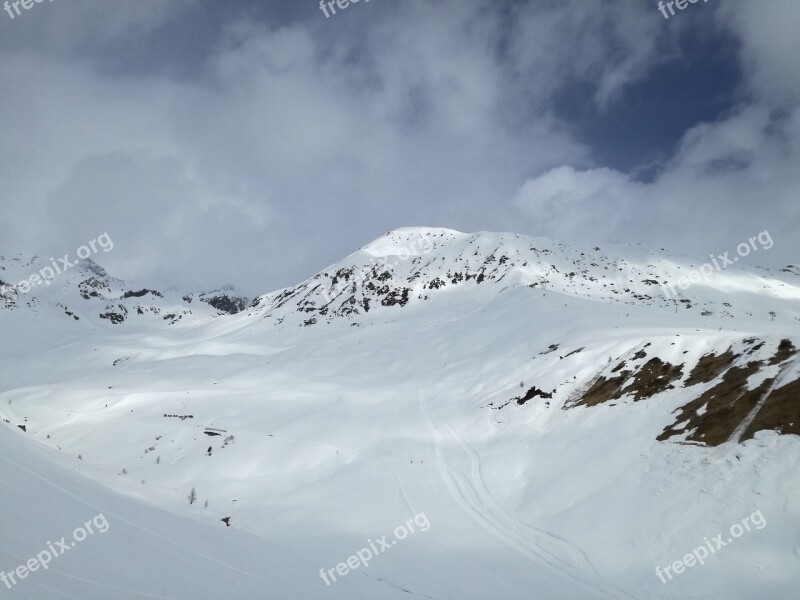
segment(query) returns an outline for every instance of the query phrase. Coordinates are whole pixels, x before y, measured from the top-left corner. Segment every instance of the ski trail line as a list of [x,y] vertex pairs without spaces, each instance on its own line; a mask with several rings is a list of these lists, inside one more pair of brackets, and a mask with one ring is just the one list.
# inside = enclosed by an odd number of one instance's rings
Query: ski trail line
[[[521,529],[526,530],[538,552],[534,550],[537,555],[541,552],[560,562],[568,569],[580,569],[584,575],[601,582],[599,585],[608,593],[618,598],[617,593],[629,598],[633,598],[628,593],[611,583],[605,583],[586,553],[579,547],[568,539],[546,530],[540,529],[517,519],[511,512],[501,506],[494,498],[486,486],[481,473],[481,463],[479,454],[448,424],[446,428],[454,440],[469,457],[471,462],[472,485],[486,512],[491,513],[507,527],[506,531],[514,532],[517,540],[523,545],[528,545],[528,538],[520,534]],[[555,554],[553,550],[546,547],[548,544],[556,547],[569,557],[571,561],[566,561]]]
[[[423,414],[434,437],[435,447],[435,467],[442,481],[446,486],[451,497],[461,509],[468,516],[475,522],[478,527],[508,550],[516,553],[520,552],[512,545],[510,546],[502,536],[498,537],[493,528],[485,522],[480,513],[475,511],[466,500],[446,465],[443,454],[443,437],[428,415],[427,409],[421,397]],[[510,590],[516,592],[503,578],[497,579]]]
[[[599,575],[586,554],[574,544],[562,537],[547,531],[539,529],[518,520],[507,510],[502,507],[493,497],[486,486],[481,473],[481,462],[478,454],[451,426],[446,426],[447,430],[459,446],[470,459],[472,485],[486,510],[491,512],[508,527],[514,530],[526,529],[534,539],[544,537],[549,541],[557,546],[568,556],[569,560],[559,557],[548,550],[536,544],[542,552],[548,554],[568,567],[577,567],[584,571]],[[524,544],[525,538],[520,538]]]
[[[63,571],[51,568],[52,571],[66,578],[85,583],[101,588],[111,590],[133,596],[158,600],[174,600],[173,598],[163,595],[154,595],[144,592],[139,592],[105,584],[89,579],[69,574]],[[62,590],[58,590],[47,585],[38,582],[38,587],[62,593]]]
[[588,574],[578,571],[576,567],[535,544],[531,545],[520,534],[516,526],[511,526],[496,515],[491,506],[486,506],[481,500],[481,494],[471,482],[448,464],[444,456],[442,434],[430,416],[424,394],[420,393],[420,408],[427,425],[434,438],[435,448],[436,469],[454,501],[480,528],[504,547],[532,562],[545,565],[582,585],[586,586],[601,597],[618,598],[620,593],[629,598],[633,597],[618,590],[609,590],[607,584],[592,581],[599,578],[595,572]]

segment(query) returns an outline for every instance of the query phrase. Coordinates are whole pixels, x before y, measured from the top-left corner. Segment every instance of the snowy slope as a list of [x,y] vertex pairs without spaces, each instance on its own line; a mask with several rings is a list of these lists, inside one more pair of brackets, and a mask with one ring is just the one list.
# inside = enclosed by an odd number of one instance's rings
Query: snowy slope
[[[6,429],[0,429],[0,499],[3,539],[0,559],[6,574],[51,547],[62,554],[52,559],[46,570],[40,568],[8,588],[0,583],[4,597],[37,599],[116,600],[146,598],[219,598],[248,599],[264,597],[272,592],[303,598],[305,573],[316,566],[286,543],[277,545],[255,536],[198,522],[114,493],[64,469],[62,458],[16,437]],[[101,528],[93,528],[94,533],[72,547],[73,531],[96,517]],[[357,591],[344,587],[329,594],[333,598],[361,597]],[[60,550],[57,542],[64,536],[68,551]]]
[[[58,297],[42,299],[40,310],[0,310],[0,329],[9,343],[0,345],[0,420],[18,461],[37,455],[39,468],[127,503],[131,522],[161,518],[183,543],[185,518],[214,540],[223,538],[265,569],[259,597],[444,598],[789,598],[800,579],[800,528],[798,411],[800,282],[792,271],[774,275],[735,267],[681,293],[679,306],[663,297],[661,285],[697,266],[697,261],[639,247],[583,248],[511,234],[467,234],[418,227],[391,232],[298,286],[262,296],[247,311],[231,316],[200,316],[172,325],[162,319],[89,328],[50,309]],[[328,587],[318,575],[423,512],[431,528],[414,534]],[[707,560],[664,584],[655,573],[757,510],[767,525],[744,534]],[[33,533],[0,540],[0,556],[29,556],[28,547],[73,529],[58,517]],[[12,515],[46,492],[6,491]],[[141,590],[151,592],[169,573],[142,567]],[[173,591],[173,598],[219,598],[215,589]],[[143,566],[149,557],[129,547],[124,560]],[[97,557],[87,552],[80,568],[90,568]],[[274,556],[279,548],[293,548],[292,558]],[[291,567],[291,582],[272,576]],[[106,538],[90,538],[83,546],[106,544]],[[187,573],[187,556],[174,569]],[[193,487],[199,502],[186,502]]]

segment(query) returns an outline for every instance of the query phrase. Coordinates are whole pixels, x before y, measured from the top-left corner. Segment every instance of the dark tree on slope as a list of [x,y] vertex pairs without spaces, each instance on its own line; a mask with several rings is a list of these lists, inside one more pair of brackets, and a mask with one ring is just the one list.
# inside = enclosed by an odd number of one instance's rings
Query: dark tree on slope
[[193,487],[188,497],[188,502],[189,500],[190,505],[194,504],[197,498],[195,488]]

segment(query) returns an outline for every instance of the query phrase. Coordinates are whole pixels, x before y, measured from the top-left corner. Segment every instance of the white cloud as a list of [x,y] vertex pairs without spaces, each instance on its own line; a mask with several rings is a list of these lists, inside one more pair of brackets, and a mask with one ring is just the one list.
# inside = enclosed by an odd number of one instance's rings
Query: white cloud
[[221,38],[205,41],[203,70],[177,81],[162,74],[112,73],[98,67],[101,56],[131,49],[135,41],[188,15],[193,2],[103,4],[76,2],[38,6],[31,26],[14,23],[0,63],[0,157],[4,193],[0,231],[4,252],[58,246],[69,248],[107,230],[118,245],[105,259],[142,278],[157,277],[184,285],[242,282],[255,294],[304,277],[392,227],[436,224],[461,229],[521,229],[567,239],[687,245],[718,244],[772,215],[787,229],[797,214],[792,193],[798,186],[798,115],[790,102],[800,79],[787,53],[794,39],[783,23],[771,37],[773,20],[791,20],[795,4],[776,0],[777,12],[720,8],[718,23],[740,38],[751,99],[724,120],[693,128],[651,185],[634,182],[625,174],[598,167],[577,135],[553,117],[553,97],[565,84],[580,81],[595,91],[589,100],[603,109],[625,101],[625,92],[676,52],[681,21],[665,23],[652,7],[626,1],[513,3],[507,11],[477,0],[409,1],[387,5],[370,4],[328,20],[312,11],[308,21],[283,25],[237,21],[228,23]]
[[800,99],[800,63],[797,59],[798,43],[800,36],[800,4],[795,0],[771,0],[768,4],[748,2],[721,2],[718,13],[720,25],[734,33],[741,44],[741,61],[747,77],[747,91],[760,101],[773,105],[795,105]]
[[569,165],[553,169],[525,183],[517,193],[514,203],[536,223],[537,230],[566,240],[584,237],[584,232],[591,230],[598,241],[603,241],[629,224],[626,215],[642,200],[645,186],[631,181],[623,174],[607,168],[592,169],[579,171]]

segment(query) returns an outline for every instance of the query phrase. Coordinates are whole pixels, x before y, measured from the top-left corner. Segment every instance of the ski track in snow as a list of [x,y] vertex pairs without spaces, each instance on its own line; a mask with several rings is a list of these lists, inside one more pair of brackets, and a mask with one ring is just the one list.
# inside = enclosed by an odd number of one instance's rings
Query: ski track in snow
[[[420,407],[428,428],[434,437],[436,467],[451,496],[463,511],[485,532],[506,548],[527,560],[546,565],[552,569],[588,587],[605,598],[619,598],[621,593],[626,598],[635,598],[618,590],[609,590],[606,585],[594,582],[599,576],[589,560],[582,551],[566,540],[548,532],[532,528],[540,542],[531,544],[522,533],[520,523],[508,515],[495,502],[486,488],[480,473],[480,459],[476,452],[468,447],[451,428],[447,427],[450,434],[469,458],[471,463],[471,475],[469,479],[448,464],[444,456],[442,434],[430,416],[424,394],[420,394]],[[572,561],[565,560],[538,543],[557,543],[561,552],[566,552]],[[576,565],[575,556],[581,557]]]
[[[488,490],[482,477],[480,456],[476,452],[450,425],[444,427],[459,446],[470,459],[471,475],[471,485],[476,495],[483,506],[491,511],[493,515],[507,527],[513,530],[527,529],[533,537],[539,537],[546,536],[548,541],[557,546],[562,550],[561,554],[570,556],[568,560],[558,556],[552,552],[547,552],[552,558],[559,561],[567,567],[577,567],[586,572],[591,571],[597,574],[596,570],[586,554],[571,542],[553,533],[530,526],[518,520],[507,510],[501,507]],[[524,544],[523,539],[519,538],[520,543]]]
[[[582,572],[590,577],[602,580],[601,576],[585,552],[571,541],[552,532],[534,527],[518,519],[509,511],[501,506],[494,498],[486,486],[481,473],[481,466],[480,455],[448,424],[446,428],[454,440],[469,457],[471,462],[471,480],[473,489],[488,512],[490,512],[506,526],[508,531],[526,530],[529,536],[540,542],[535,544],[536,548],[549,555],[554,559],[564,564],[568,568],[579,568]],[[567,562],[557,556],[551,551],[545,549],[544,544],[555,546],[570,557],[571,561]],[[518,535],[517,540],[524,546],[527,542],[526,537]],[[624,597],[635,598],[629,594],[616,588]]]
[[[412,515],[416,515],[418,514],[413,507],[408,495],[405,487],[403,483],[397,470],[392,467],[392,472],[393,472],[397,481],[399,489],[406,505],[411,512]],[[383,458],[384,462],[391,468],[385,458]]]
[[[457,503],[464,513],[468,515],[478,526],[482,530],[493,538],[504,547],[518,554],[519,550],[514,547],[513,543],[509,543],[503,535],[498,533],[482,516],[479,512],[470,505],[457,485],[444,459],[442,445],[443,440],[441,434],[429,416],[423,395],[420,395],[420,401],[422,410],[428,427],[434,436],[435,446],[435,466],[452,499]],[[515,592],[519,591],[509,585],[504,579],[498,578],[501,583]]]

